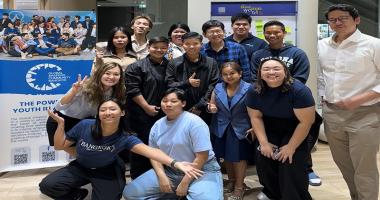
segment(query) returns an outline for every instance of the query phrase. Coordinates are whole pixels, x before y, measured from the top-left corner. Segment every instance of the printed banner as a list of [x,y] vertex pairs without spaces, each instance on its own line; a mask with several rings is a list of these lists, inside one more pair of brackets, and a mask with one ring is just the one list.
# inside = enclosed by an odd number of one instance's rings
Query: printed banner
[[95,54],[96,30],[96,14],[92,11],[51,11],[29,10],[16,10],[0,9],[0,15],[7,18],[5,23],[0,28],[0,110],[2,116],[0,122],[0,151],[2,155],[0,159],[0,172],[65,165],[70,158],[64,151],[58,152],[49,146],[46,128],[47,110],[53,108],[56,103],[70,88],[77,79],[78,74],[89,75]]

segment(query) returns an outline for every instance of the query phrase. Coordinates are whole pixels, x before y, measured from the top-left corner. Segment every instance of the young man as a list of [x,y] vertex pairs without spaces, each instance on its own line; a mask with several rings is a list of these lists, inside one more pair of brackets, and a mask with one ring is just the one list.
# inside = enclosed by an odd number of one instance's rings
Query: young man
[[233,34],[227,37],[226,36],[226,41],[230,41],[238,43],[244,46],[246,50],[249,59],[251,59],[252,54],[258,50],[262,49],[267,46],[267,43],[263,40],[254,36],[249,32],[251,28],[251,24],[252,20],[251,16],[245,13],[239,13],[231,17],[231,24],[233,32]]
[[31,57],[32,57],[32,53],[33,53],[36,46],[36,44],[30,36],[31,35],[27,33],[23,33],[19,36],[15,36],[11,39],[14,45],[15,46],[8,51],[9,55],[16,57],[21,57],[22,59],[26,59],[26,56]]
[[132,47],[137,56],[137,59],[140,60],[146,57],[149,53],[148,48],[149,50],[148,43],[147,34],[149,33],[153,26],[152,20],[151,20],[149,16],[145,16],[141,15],[143,16],[136,16],[131,22],[131,29],[133,30],[133,34],[131,37]]
[[[59,39],[57,45],[53,45],[54,49],[55,48],[57,49],[55,50],[58,54],[58,56],[73,55],[79,55],[80,46],[78,44],[74,39],[69,37],[69,33],[63,33],[60,40]],[[49,54],[49,56],[53,56],[51,55]]]
[[202,36],[195,32],[190,32],[182,35],[183,47],[187,53],[169,62],[166,72],[166,81],[169,88],[179,88],[184,90],[186,94],[186,106],[183,108],[201,117],[205,122],[209,124],[211,120],[211,115],[205,111],[211,96],[211,94],[219,78],[219,74],[217,62],[211,58],[200,54],[200,50],[202,45]]
[[[257,70],[262,60],[272,57],[276,57],[285,62],[289,70],[292,77],[300,81],[305,84],[309,76],[310,68],[310,64],[306,53],[302,50],[292,45],[286,44],[284,42],[285,34],[286,36],[285,26],[282,22],[274,20],[275,21],[270,21],[264,24],[264,34],[265,38],[269,45],[262,49],[257,51],[252,55],[251,64],[253,68],[253,76],[256,80]],[[318,138],[319,130],[322,120],[320,116],[316,114],[316,120],[311,129],[307,138],[307,142],[309,147],[309,152],[307,164],[307,169],[309,180],[309,184],[313,186],[318,186],[322,184],[320,177],[313,171],[312,166],[313,166],[311,154],[311,150],[314,146]],[[259,193],[258,199],[263,200],[267,199],[264,188],[263,192]]]
[[377,200],[379,191],[379,175],[377,165],[377,153],[379,149],[380,131],[380,40],[360,32],[357,27],[360,23],[360,17],[357,9],[350,5],[342,4],[329,6],[325,16],[331,28],[335,33],[333,36],[319,41],[318,45],[319,61],[320,65],[318,81],[318,88],[323,104],[324,128],[332,154],[334,160],[342,173],[350,191],[351,199],[356,200]]
[[224,40],[225,32],[223,23],[217,20],[210,20],[205,22],[202,26],[203,35],[210,41],[203,45],[201,49],[201,54],[214,58],[217,62],[219,68],[225,62],[233,61],[239,64],[243,70],[243,74],[242,79],[249,83],[252,79],[251,69],[248,57],[244,47],[237,43]]
[[9,19],[9,14],[7,13],[3,13],[2,16],[2,20],[0,22],[0,32],[4,30],[2,29],[4,29],[8,27],[8,23],[9,23],[13,22]]

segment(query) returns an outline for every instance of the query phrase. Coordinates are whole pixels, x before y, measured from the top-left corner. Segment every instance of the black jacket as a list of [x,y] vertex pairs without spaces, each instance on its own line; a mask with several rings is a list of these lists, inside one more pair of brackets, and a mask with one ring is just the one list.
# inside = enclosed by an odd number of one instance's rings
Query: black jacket
[[[217,63],[214,59],[200,54],[200,59],[196,63],[190,62],[187,58],[185,53],[184,55],[170,61],[167,68],[166,73],[166,77],[165,79],[168,85],[168,88],[175,87],[185,90],[186,94],[186,102],[185,111],[195,106],[199,110],[204,111],[211,96],[211,94],[215,86],[219,79],[219,73]],[[195,78],[200,80],[200,87],[192,87],[188,81],[189,77],[195,72],[196,74]]]

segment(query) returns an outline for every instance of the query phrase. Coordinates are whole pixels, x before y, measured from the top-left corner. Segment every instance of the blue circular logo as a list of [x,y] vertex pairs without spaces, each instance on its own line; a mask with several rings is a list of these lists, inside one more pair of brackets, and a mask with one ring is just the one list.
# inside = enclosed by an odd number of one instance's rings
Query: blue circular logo
[[63,82],[67,81],[68,77],[62,72],[62,68],[54,64],[48,63],[42,63],[44,64],[39,64],[29,69],[26,75],[26,81],[30,87],[40,91],[47,91],[55,89],[61,86],[61,82]]

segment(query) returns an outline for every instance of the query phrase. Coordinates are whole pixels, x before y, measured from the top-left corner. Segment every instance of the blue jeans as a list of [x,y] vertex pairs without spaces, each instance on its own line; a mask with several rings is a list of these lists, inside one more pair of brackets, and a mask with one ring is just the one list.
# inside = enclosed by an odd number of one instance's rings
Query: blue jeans
[[[149,170],[125,186],[123,193],[124,197],[129,200],[158,199],[173,200],[177,200],[178,198],[175,193],[175,189],[181,181],[183,177],[182,173],[172,169],[168,167],[165,167],[165,172],[174,187],[173,189],[174,193],[161,193],[160,190],[159,181],[154,169]],[[206,173],[198,179],[195,179],[189,184],[188,195],[185,197],[189,200],[223,200],[223,192],[222,175],[220,171],[220,167],[215,158],[205,164],[202,169]]]

